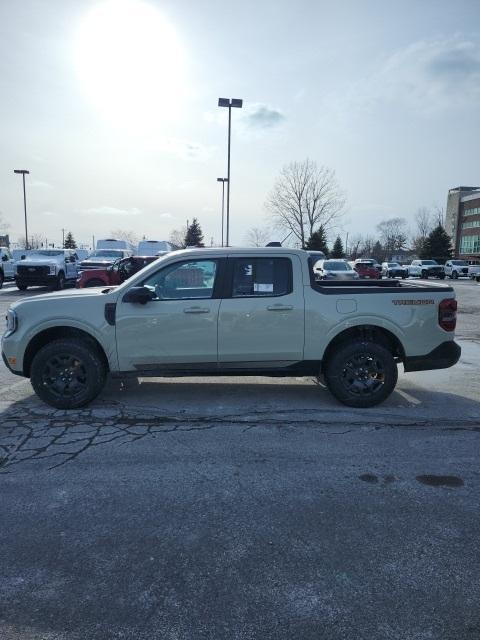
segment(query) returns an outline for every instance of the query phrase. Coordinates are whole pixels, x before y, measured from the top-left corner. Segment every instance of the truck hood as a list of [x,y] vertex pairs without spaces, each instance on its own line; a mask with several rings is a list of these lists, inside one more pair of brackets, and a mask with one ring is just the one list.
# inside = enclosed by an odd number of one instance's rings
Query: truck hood
[[29,297],[11,304],[11,308],[16,309],[31,304],[41,304],[50,301],[53,303],[59,300],[68,299],[72,301],[79,300],[82,296],[85,297],[95,298],[102,297],[106,302],[110,301],[108,294],[101,293],[106,289],[113,289],[113,287],[104,286],[102,287],[98,287],[74,289],[58,291]]
[[41,257],[43,256],[33,257],[34,256],[21,260],[17,261],[17,266],[48,266],[53,265],[57,266],[61,264],[65,264],[64,258],[55,259],[55,257]]

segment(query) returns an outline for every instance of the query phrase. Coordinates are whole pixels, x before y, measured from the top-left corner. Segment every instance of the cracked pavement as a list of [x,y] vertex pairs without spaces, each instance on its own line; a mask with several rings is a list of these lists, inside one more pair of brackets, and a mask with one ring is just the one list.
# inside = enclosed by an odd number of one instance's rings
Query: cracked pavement
[[463,286],[470,311],[459,321],[463,352],[461,363],[451,370],[400,375],[398,389],[381,407],[357,412],[338,405],[321,385],[305,378],[280,379],[252,378],[143,379],[139,385],[110,381],[104,393],[88,408],[72,412],[56,411],[43,405],[33,394],[28,382],[1,372],[0,405],[0,639],[5,640],[74,640],[255,639],[475,640],[480,637],[479,537],[480,338],[478,290]]

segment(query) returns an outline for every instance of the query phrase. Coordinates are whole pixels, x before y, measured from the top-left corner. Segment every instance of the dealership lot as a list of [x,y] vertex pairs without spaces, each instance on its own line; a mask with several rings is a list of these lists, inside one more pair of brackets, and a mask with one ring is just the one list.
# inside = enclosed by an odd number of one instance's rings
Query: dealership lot
[[[396,392],[380,407],[358,411],[338,405],[324,388],[310,379],[227,378],[149,379],[124,384],[113,380],[92,406],[75,412],[53,411],[34,397],[29,382],[12,375],[0,364],[0,481],[2,485],[0,544],[0,637],[8,639],[286,638],[455,639],[480,637],[479,537],[480,341],[480,283],[454,281],[459,307],[457,335],[463,351],[460,363],[452,369],[401,375]],[[0,292],[0,315],[13,300],[36,293],[34,289],[22,293],[8,283]]]

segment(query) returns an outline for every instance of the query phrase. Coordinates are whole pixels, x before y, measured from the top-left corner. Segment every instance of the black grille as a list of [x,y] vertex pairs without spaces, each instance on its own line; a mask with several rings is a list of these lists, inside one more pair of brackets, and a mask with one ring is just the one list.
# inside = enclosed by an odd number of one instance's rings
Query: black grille
[[50,270],[48,266],[36,266],[18,265],[17,272],[19,276],[28,277],[44,277],[49,275]]

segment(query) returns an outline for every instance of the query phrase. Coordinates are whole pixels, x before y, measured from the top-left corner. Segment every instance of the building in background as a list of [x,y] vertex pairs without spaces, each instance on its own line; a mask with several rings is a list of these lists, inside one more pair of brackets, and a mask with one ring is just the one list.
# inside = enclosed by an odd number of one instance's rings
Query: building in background
[[0,235],[0,246],[5,247],[10,247],[9,235],[8,234],[6,235]]
[[452,243],[455,257],[466,259],[480,259],[480,187],[473,187],[461,186],[449,190],[447,200],[445,229],[452,238]]

